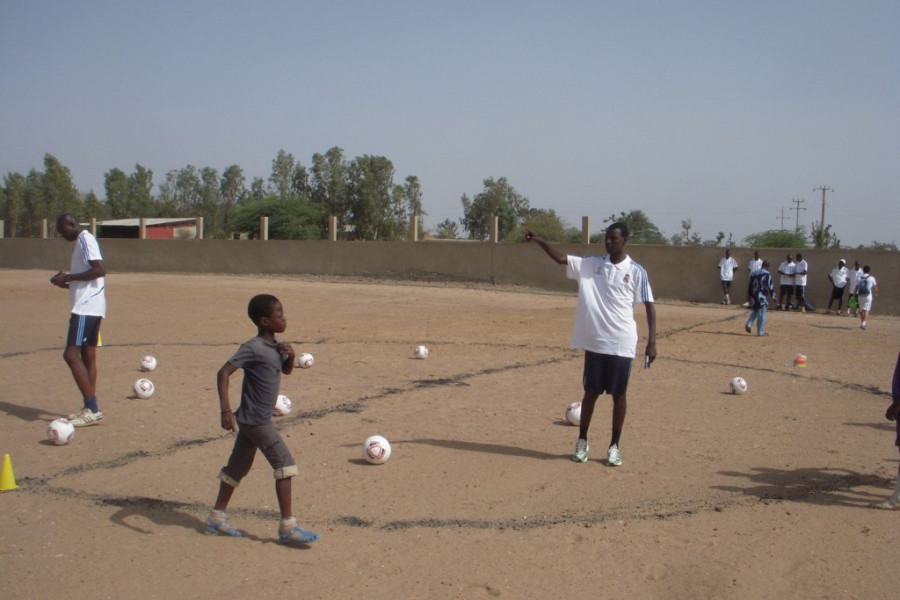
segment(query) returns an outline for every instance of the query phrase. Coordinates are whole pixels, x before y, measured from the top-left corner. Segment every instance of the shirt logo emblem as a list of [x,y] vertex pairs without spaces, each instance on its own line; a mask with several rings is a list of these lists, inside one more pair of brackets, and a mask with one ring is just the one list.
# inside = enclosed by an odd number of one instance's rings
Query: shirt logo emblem
[[624,278],[623,279],[623,283],[627,284],[630,280],[630,274],[625,274]]

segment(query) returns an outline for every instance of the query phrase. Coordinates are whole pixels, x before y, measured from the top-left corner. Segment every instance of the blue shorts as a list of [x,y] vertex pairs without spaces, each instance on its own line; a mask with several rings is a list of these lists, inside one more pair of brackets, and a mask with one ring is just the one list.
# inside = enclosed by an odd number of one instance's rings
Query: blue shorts
[[627,388],[633,359],[629,357],[595,353],[590,351],[585,351],[583,378],[584,392],[591,394],[600,394],[607,393],[613,395],[625,394]]
[[94,347],[98,346],[100,328],[103,318],[98,316],[91,316],[75,314],[73,313],[70,317],[69,327],[67,337],[67,346],[76,346],[81,347],[85,346]]

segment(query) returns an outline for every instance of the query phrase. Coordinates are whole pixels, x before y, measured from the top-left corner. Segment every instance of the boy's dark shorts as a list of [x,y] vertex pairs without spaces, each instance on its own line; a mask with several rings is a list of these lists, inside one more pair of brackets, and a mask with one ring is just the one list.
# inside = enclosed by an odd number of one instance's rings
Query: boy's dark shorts
[[794,285],[790,284],[780,284],[780,296],[782,297],[787,295],[788,296],[792,295],[794,291]]
[[730,288],[732,283],[732,280],[721,280],[721,282],[724,288]]
[[219,478],[232,486],[236,487],[249,472],[258,449],[263,454],[273,469],[273,476],[276,480],[288,478],[299,475],[299,470],[291,453],[277,429],[271,422],[263,425],[251,425],[238,422],[239,429],[228,464],[221,470]]
[[613,395],[624,394],[627,389],[633,358],[606,354],[600,354],[589,351],[585,351],[583,378],[583,385],[585,393],[598,394],[607,393]]
[[103,318],[98,316],[81,315],[72,313],[70,317],[67,339],[67,346],[92,347],[98,346],[100,328]]
[[833,286],[831,297],[830,300],[842,300],[844,293],[844,288],[842,287]]

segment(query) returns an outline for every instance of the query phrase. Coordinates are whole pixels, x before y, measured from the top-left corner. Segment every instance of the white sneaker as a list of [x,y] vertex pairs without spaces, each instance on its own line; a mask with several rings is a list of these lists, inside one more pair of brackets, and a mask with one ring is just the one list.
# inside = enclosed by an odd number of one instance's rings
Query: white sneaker
[[620,466],[622,463],[619,451],[618,446],[614,444],[608,448],[607,461],[610,466]]
[[81,412],[75,414],[69,420],[74,427],[83,427],[98,424],[103,418],[103,414],[99,411],[95,413],[85,407]]
[[579,438],[576,443],[575,450],[573,455],[572,460],[576,462],[580,462],[584,463],[588,461],[587,454],[589,450],[589,446],[586,440]]
[[887,499],[874,505],[874,508],[882,509],[887,510],[895,510],[900,508],[900,500],[895,500],[891,497]]

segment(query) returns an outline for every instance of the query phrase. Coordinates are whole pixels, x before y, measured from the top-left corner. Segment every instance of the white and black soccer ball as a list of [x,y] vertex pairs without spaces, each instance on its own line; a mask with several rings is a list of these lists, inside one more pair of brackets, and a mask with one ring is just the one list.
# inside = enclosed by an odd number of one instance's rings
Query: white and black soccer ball
[[748,385],[746,381],[743,377],[737,376],[730,381],[729,388],[731,393],[739,395],[746,393],[748,390]]
[[578,401],[569,404],[566,409],[565,414],[565,418],[568,423],[575,426],[580,426],[582,402]]
[[413,353],[414,358],[423,360],[428,357],[429,351],[427,347],[423,345],[419,345],[414,348]]
[[292,409],[292,402],[290,398],[285,395],[281,394],[277,397],[273,413],[273,415],[277,417],[284,416],[290,413]]
[[148,399],[155,393],[155,387],[152,381],[146,378],[140,378],[134,383],[133,390],[136,397],[142,399]]
[[47,436],[49,441],[56,445],[65,445],[71,442],[75,436],[75,427],[67,418],[58,418],[50,423],[47,430]]
[[373,435],[366,439],[363,445],[363,458],[368,462],[372,464],[382,464],[388,461],[392,451],[391,446],[387,439],[379,435]]
[[151,355],[147,355],[142,357],[140,363],[140,367],[142,371],[149,372],[155,371],[157,367],[157,359]]
[[301,368],[307,369],[313,367],[315,363],[315,360],[313,355],[309,353],[301,353],[297,358],[297,366]]

